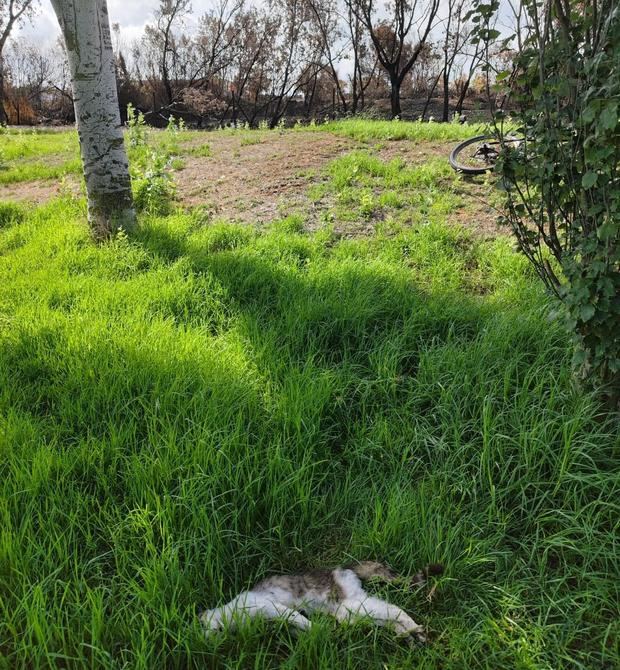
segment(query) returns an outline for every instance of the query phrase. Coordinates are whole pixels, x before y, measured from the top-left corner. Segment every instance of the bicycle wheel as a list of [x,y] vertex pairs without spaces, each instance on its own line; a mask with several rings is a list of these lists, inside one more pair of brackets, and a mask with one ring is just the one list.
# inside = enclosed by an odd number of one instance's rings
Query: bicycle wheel
[[461,143],[454,148],[451,153],[449,159],[451,166],[457,171],[470,175],[479,174],[492,170],[501,147],[499,142],[492,136],[488,135],[480,135],[472,138]]

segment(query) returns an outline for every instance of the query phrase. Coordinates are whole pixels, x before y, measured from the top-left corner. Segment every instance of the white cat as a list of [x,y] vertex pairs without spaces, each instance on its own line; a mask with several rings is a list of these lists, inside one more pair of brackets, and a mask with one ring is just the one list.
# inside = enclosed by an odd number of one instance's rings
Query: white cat
[[[233,629],[244,621],[256,617],[270,619],[282,618],[303,631],[311,628],[311,622],[307,617],[316,611],[332,615],[341,622],[368,617],[380,626],[391,626],[398,635],[426,642],[425,630],[400,608],[383,600],[369,595],[362,586],[362,580],[376,578],[385,581],[394,581],[399,579],[390,569],[380,563],[368,561],[349,567],[327,570],[317,570],[297,575],[283,575],[269,577],[256,584],[251,590],[242,592],[228,603],[220,607],[203,612],[199,617],[207,635],[212,634],[224,628]],[[421,584],[426,582],[428,575],[442,573],[442,567],[438,565],[429,565],[412,578],[411,582]]]

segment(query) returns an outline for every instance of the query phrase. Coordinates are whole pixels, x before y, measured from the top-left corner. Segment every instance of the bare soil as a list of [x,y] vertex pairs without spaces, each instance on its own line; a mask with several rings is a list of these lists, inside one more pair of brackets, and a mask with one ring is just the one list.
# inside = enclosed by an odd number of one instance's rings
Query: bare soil
[[55,180],[40,180],[20,182],[8,184],[0,184],[0,201],[5,200],[16,202],[29,203],[37,205],[43,204],[54,198],[67,193],[74,196],[78,196],[81,191],[80,183],[77,177],[71,175],[66,177],[63,181]]
[[[303,214],[308,231],[319,227],[322,216],[331,204],[328,195],[317,203],[308,199],[308,188],[325,180],[324,168],[336,157],[360,147],[371,150],[384,161],[399,157],[408,165],[419,165],[432,158],[447,158],[453,142],[414,142],[406,140],[362,144],[351,139],[325,132],[290,132],[266,131],[249,134],[243,133],[229,135],[205,133],[203,139],[184,144],[184,167],[175,173],[178,204],[189,207],[203,206],[215,217],[251,224],[263,224],[294,213]],[[485,237],[495,237],[503,232],[496,224],[497,213],[488,203],[489,188],[482,178],[464,179],[459,183],[466,205],[452,214],[451,221],[462,225]],[[70,177],[63,182],[37,181],[0,185],[0,199],[41,204],[64,193],[80,194],[78,178]],[[346,236],[368,235],[373,232],[376,221],[339,222],[337,232]],[[191,150],[209,144],[210,155],[206,157],[191,155]]]
[[178,198],[185,206],[206,205],[216,216],[247,223],[265,223],[299,210],[305,206],[308,186],[320,180],[320,172],[332,159],[355,148],[356,143],[350,139],[320,132],[275,132],[271,131],[248,136],[205,136],[213,155],[205,158],[193,157],[186,159],[186,167],[177,174]]

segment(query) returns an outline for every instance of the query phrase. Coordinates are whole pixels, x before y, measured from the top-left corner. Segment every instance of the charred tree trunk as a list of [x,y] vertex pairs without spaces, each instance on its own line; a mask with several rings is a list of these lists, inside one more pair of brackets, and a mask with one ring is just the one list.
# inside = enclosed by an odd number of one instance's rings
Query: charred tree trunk
[[443,100],[442,117],[442,121],[446,122],[449,121],[449,71],[445,68],[442,75],[443,85]]
[[441,76],[441,72],[435,79],[431,88],[428,94],[420,117],[421,121],[424,121],[429,107],[434,94],[438,83]]
[[401,83],[400,79],[396,77],[392,77],[390,82],[391,86],[390,95],[391,111],[391,115],[392,119],[400,116],[402,112],[401,107],[401,101],[400,97]]

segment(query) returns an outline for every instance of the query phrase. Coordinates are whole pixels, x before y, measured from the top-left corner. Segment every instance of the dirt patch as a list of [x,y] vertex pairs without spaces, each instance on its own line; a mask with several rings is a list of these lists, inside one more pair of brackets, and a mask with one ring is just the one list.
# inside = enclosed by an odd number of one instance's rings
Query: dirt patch
[[[312,185],[324,181],[323,172],[329,161],[357,148],[369,150],[385,162],[399,157],[407,165],[416,166],[437,158],[447,161],[455,142],[415,142],[408,140],[391,141],[363,144],[348,138],[320,132],[300,132],[274,132],[235,136],[205,135],[205,143],[211,148],[211,156],[204,158],[190,155],[185,158],[186,167],[176,174],[179,201],[186,206],[206,206],[214,216],[251,224],[264,223],[297,212],[303,214],[306,230],[313,231],[322,225],[322,215],[330,209],[329,194],[316,203],[308,200],[308,190]],[[460,224],[485,237],[495,237],[503,232],[496,224],[497,212],[485,201],[489,190],[483,178],[470,179],[463,178],[458,187],[466,203],[449,217],[450,223]],[[373,233],[377,221],[338,221],[335,226],[337,233],[347,237],[365,236]],[[199,147],[201,143],[193,143],[183,148]]]
[[190,156],[184,159],[187,166],[176,174],[179,201],[188,206],[205,205],[218,217],[249,223],[264,223],[303,209],[307,204],[307,191],[310,186],[320,180],[320,172],[329,161],[357,146],[353,140],[321,132],[271,132],[247,136],[205,136],[205,143],[210,145],[212,156],[205,158]]
[[490,194],[494,188],[486,182],[483,176],[470,177],[461,175],[457,192],[462,196],[466,204],[453,212],[449,219],[449,223],[460,225],[471,230],[476,234],[484,238],[494,238],[505,235],[510,235],[510,230],[498,224],[499,211],[493,203]]
[[50,200],[63,195],[68,195],[78,197],[81,193],[81,189],[79,181],[75,178],[66,177],[63,181],[43,180],[31,181],[0,185],[0,201],[5,200],[16,202],[24,202],[32,203],[36,205],[44,204]]
[[[309,198],[309,188],[326,180],[325,169],[333,159],[358,148],[370,151],[385,162],[397,158],[410,166],[419,166],[433,159],[447,160],[454,142],[416,142],[408,140],[362,143],[326,132],[273,131],[235,134],[207,133],[184,144],[181,152],[185,166],[175,173],[178,204],[188,207],[203,206],[215,217],[250,224],[263,224],[297,212],[304,218],[306,230],[311,231],[321,227],[332,214],[336,194],[327,192],[317,199]],[[492,189],[482,177],[471,178],[461,177],[456,190],[463,204],[448,216],[448,222],[462,225],[484,237],[496,237],[507,232],[496,225],[497,213],[488,202]],[[41,204],[63,194],[80,195],[80,183],[76,176],[62,181],[37,181],[0,185],[0,199]],[[382,213],[372,217],[355,220],[333,221],[336,233],[348,237],[370,236],[382,218]],[[201,157],[200,152],[207,144],[210,154]],[[455,189],[454,181],[446,180],[446,188]]]

